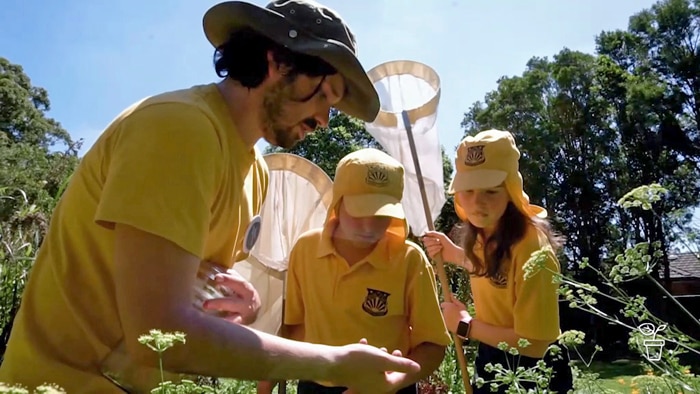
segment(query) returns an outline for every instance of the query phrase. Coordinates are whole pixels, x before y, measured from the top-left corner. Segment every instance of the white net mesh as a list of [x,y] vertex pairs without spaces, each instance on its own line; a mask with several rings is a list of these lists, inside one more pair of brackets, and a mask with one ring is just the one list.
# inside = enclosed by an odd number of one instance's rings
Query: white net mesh
[[322,169],[306,159],[296,155],[281,153],[264,155],[270,171],[270,181],[266,199],[262,207],[260,235],[248,258],[235,264],[234,269],[251,282],[257,290],[261,298],[262,305],[257,321],[250,327],[272,334],[277,334],[282,322],[284,286],[289,254],[297,238],[306,231],[323,225],[328,207],[331,203],[332,181]]
[[406,174],[403,203],[409,225],[415,235],[420,235],[428,230],[424,208],[405,124],[402,118],[402,111],[407,111],[419,161],[432,220],[438,216],[445,202],[442,153],[439,141],[436,120],[440,94],[440,80],[434,70],[423,64],[411,61],[394,61],[381,64],[368,72],[379,95],[381,106],[380,113],[374,122],[365,124],[366,129],[384,148],[390,155],[400,161],[405,166]]

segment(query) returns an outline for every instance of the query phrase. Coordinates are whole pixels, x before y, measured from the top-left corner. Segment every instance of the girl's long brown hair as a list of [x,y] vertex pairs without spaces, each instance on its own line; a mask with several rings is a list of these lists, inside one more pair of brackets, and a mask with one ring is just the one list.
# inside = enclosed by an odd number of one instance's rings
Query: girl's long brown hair
[[519,211],[510,201],[503,215],[499,221],[496,232],[489,238],[483,246],[485,262],[478,258],[473,251],[480,230],[467,221],[460,225],[464,235],[463,246],[466,258],[472,263],[473,269],[470,274],[477,276],[497,279],[504,261],[512,259],[511,248],[525,236],[528,225],[532,225],[545,234],[555,253],[561,248],[565,240],[562,236],[554,232],[547,220],[535,217],[529,218]]

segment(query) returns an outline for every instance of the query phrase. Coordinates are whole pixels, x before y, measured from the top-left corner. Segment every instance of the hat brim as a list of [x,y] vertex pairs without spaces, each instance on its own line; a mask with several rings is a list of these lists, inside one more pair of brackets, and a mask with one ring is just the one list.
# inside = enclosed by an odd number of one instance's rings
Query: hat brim
[[508,174],[504,171],[483,169],[484,170],[475,170],[460,172],[456,173],[449,186],[448,193],[453,194],[459,191],[481,189],[487,189],[496,187],[500,185],[505,181]]
[[[295,52],[318,57],[335,67],[345,80],[346,86],[346,92],[341,101],[335,106],[338,110],[367,122],[373,122],[378,114],[380,107],[379,96],[363,67],[353,52],[344,44],[338,41],[319,37],[298,29],[293,25],[280,13],[245,2],[231,1],[218,4],[209,9],[204,16],[203,21],[204,32],[208,40],[216,49],[225,43],[233,32],[243,28],[248,27]],[[296,37],[290,37],[290,30],[296,30]]]
[[343,200],[344,208],[350,216],[358,217],[387,216],[402,220],[406,217],[401,202],[394,197],[383,194],[362,194],[360,195],[347,195],[343,196]]

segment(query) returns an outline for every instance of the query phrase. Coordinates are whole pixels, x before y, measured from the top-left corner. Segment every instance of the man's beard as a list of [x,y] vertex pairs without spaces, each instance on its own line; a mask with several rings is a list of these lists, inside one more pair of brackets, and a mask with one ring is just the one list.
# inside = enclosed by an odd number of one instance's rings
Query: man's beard
[[292,91],[292,87],[291,83],[283,79],[273,86],[265,94],[263,98],[263,104],[262,121],[263,127],[271,132],[273,137],[273,141],[268,140],[268,142],[284,149],[292,148],[299,140],[298,135],[292,132],[292,127],[283,126],[279,122],[282,117],[284,104],[291,101]]

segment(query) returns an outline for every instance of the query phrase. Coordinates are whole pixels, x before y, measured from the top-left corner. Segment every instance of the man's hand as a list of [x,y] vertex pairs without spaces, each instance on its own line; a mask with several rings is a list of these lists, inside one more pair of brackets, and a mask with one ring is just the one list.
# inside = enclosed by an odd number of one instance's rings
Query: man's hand
[[403,357],[400,350],[394,350],[390,356],[385,348],[378,348],[367,345],[367,340],[362,338],[359,345],[347,345],[341,348],[340,362],[334,373],[339,376],[331,381],[337,385],[348,387],[344,394],[394,393],[401,388],[407,373],[417,373],[420,369],[420,365],[409,359]]
[[207,300],[202,304],[205,310],[219,311],[224,313],[223,318],[234,323],[248,325],[256,321],[261,304],[260,298],[256,289],[244,278],[234,270],[230,269],[227,273],[220,273],[215,276],[215,280],[218,286],[224,293],[226,297]]
[[[393,394],[403,387],[407,378],[407,374],[403,372],[388,371],[390,372],[385,372],[390,389],[385,393],[381,394]],[[391,354],[397,357],[403,357],[402,352],[396,348]],[[344,394],[357,394],[357,392],[351,388],[349,388],[342,393]],[[367,338],[363,338],[360,340],[360,344],[368,344]],[[384,346],[379,349],[387,353],[388,351]]]

